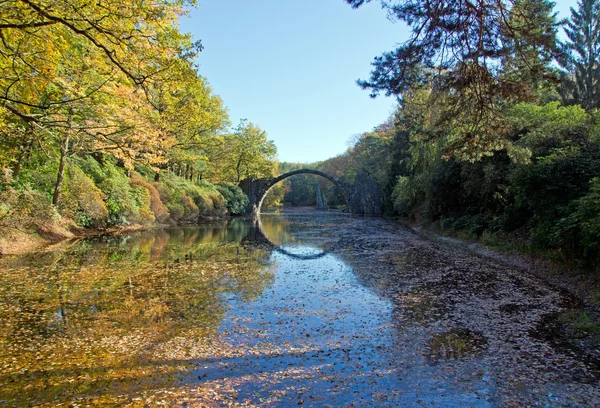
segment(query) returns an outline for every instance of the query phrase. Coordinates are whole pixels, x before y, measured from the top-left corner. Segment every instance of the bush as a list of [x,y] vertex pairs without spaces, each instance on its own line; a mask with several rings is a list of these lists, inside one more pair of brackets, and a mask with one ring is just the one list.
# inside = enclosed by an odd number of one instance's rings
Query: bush
[[0,227],[17,228],[33,228],[37,229],[41,226],[51,225],[60,221],[60,216],[45,195],[37,191],[26,188],[20,190],[16,190],[9,186],[0,192]]
[[217,188],[223,197],[224,197],[229,214],[234,215],[240,215],[245,214],[245,212],[249,203],[248,197],[246,195],[239,186],[229,183],[217,183]]
[[589,266],[600,266],[600,178],[594,178],[589,182],[590,187],[588,193],[584,196],[571,202],[569,206],[568,215],[559,219],[546,231],[539,231],[537,236],[550,236],[549,242],[552,246],[562,248],[566,252],[582,261]]
[[138,186],[132,185],[132,192],[131,194],[138,209],[138,211],[130,215],[131,221],[138,224],[151,224],[155,222],[155,218],[154,214],[151,209],[151,195],[148,189],[142,186]]
[[52,201],[53,194],[57,178],[58,167],[56,163],[48,161],[43,161],[33,160],[31,166],[22,170],[18,180],[15,184],[14,187],[18,189],[28,189],[35,190],[41,193],[45,196],[46,201]]
[[200,217],[217,217],[225,215],[226,211],[226,200],[216,187],[212,184],[204,181],[197,183],[191,182],[183,178],[170,174],[164,174],[161,181],[154,184],[160,196],[160,198],[169,211],[172,221],[190,223],[197,222]]
[[93,179],[96,185],[102,192],[103,199],[108,210],[108,215],[106,223],[109,225],[127,225],[131,223],[141,223],[145,224],[153,222],[155,218],[151,208],[151,193],[143,186],[130,183],[130,179],[127,175],[125,169],[118,166],[116,158],[109,156],[103,156],[102,164],[90,156],[86,157],[77,159],[78,166],[89,176]]
[[60,205],[60,213],[74,220],[78,225],[86,227],[93,227],[105,222],[108,215],[108,210],[102,198],[102,192],[95,186],[93,182],[82,170],[75,166],[70,166],[67,170]]
[[397,181],[392,193],[393,205],[396,212],[401,215],[413,217],[419,213],[419,210],[425,201],[426,194],[425,190],[428,182],[428,178],[426,174],[419,174],[412,177],[402,176],[398,177]]
[[163,203],[160,198],[160,194],[154,185],[145,180],[139,173],[133,172],[130,183],[132,186],[145,188],[149,192],[150,196],[150,208],[154,217],[156,221],[160,222],[164,222],[168,219],[170,215],[169,210]]
[[[593,207],[593,194],[589,195],[594,177],[600,174],[600,159],[597,153],[598,147],[588,146],[566,147],[561,145],[548,150],[545,155],[536,159],[533,164],[516,166],[511,176],[512,188],[515,193],[515,213],[530,214],[529,225],[531,229],[531,243],[534,248],[559,250],[560,258],[588,258],[589,243],[584,245],[583,219],[593,219],[589,212]],[[593,233],[584,240],[594,243]]]
[[481,236],[484,231],[489,227],[491,221],[489,216],[482,214],[475,215],[466,215],[459,218],[452,223],[451,228],[458,231],[461,230],[477,236]]
[[590,189],[588,194],[578,200],[576,210],[573,216],[576,218],[581,229],[581,245],[586,256],[595,256],[598,263],[600,255],[600,178],[595,178],[590,181]]

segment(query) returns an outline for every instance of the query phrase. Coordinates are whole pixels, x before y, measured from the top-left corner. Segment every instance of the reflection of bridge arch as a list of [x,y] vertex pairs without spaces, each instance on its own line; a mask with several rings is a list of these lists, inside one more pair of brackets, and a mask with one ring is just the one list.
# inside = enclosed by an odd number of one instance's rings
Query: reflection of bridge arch
[[317,170],[307,169],[301,169],[292,171],[271,179],[262,179],[247,181],[244,189],[250,201],[249,211],[255,216],[259,214],[263,202],[267,194],[272,187],[278,183],[292,176],[300,174],[313,174],[324,178],[332,182],[337,187],[344,197],[350,208],[351,207],[352,189],[352,185],[336,178],[326,173]]
[[255,218],[254,223],[259,236],[262,241],[271,247],[277,252],[297,260],[314,260],[319,259],[327,255],[332,251],[335,246],[319,253],[307,255],[295,254],[286,250],[280,245],[278,245],[271,241],[265,231],[259,215],[259,217]]

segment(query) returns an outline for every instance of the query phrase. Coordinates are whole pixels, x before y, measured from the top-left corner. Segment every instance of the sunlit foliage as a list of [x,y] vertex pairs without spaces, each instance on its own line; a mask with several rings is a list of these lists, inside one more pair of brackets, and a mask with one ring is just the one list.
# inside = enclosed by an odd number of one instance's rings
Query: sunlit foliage
[[[467,1],[450,2],[439,0],[428,2],[407,0],[381,1],[391,18],[407,23],[412,31],[411,37],[394,50],[375,58],[370,79],[358,81],[361,87],[371,89],[373,98],[383,91],[387,95],[396,95],[401,102],[415,87],[430,84],[429,103],[434,104],[443,99],[435,124],[444,128],[452,143],[447,146],[461,160],[478,160],[511,145],[510,134],[499,131],[503,109],[507,104],[535,99],[538,88],[554,77],[550,64],[556,51],[557,22],[552,3],[546,0],[487,0],[474,3]],[[370,0],[346,0],[355,8]]]
[[[227,201],[213,183],[222,182],[239,183],[240,179],[273,175],[276,148],[257,125],[245,122],[230,132],[228,115],[222,100],[214,94],[206,78],[201,75],[195,62],[203,46],[178,29],[178,20],[196,1],[181,0],[124,2],[113,0],[94,2],[83,0],[16,0],[3,3],[0,22],[0,168],[11,173],[10,187],[18,191],[37,191],[45,198],[39,204],[53,207],[65,217],[84,227],[197,221],[203,217],[223,216],[227,211]],[[231,197],[231,215],[244,213],[244,200]],[[234,187],[224,190],[239,195],[240,191]]]

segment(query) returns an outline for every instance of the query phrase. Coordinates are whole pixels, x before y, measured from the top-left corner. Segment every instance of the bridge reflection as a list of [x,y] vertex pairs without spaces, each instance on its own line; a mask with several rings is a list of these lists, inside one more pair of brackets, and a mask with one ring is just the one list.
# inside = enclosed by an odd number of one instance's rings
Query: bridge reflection
[[283,244],[276,244],[270,238],[263,224],[260,215],[253,220],[253,230],[257,233],[253,238],[270,247],[275,251],[291,258],[298,260],[312,260],[319,259],[324,257],[334,250],[335,246],[334,245],[326,250],[321,250],[320,252],[312,254],[303,254],[295,253],[285,248]]
[[[190,248],[199,248],[209,244],[240,243],[250,245],[259,245],[270,252],[276,252],[297,260],[312,260],[322,258],[333,251],[337,244],[326,247],[319,242],[307,242],[299,238],[298,233],[303,234],[298,223],[292,223],[287,217],[266,215],[253,219],[244,218],[223,220],[208,224],[201,225],[196,228],[169,228],[162,230],[148,238],[155,242],[164,242],[158,246],[162,250],[154,249],[153,258],[169,258],[179,260],[188,259],[185,257],[196,257],[190,252]],[[171,248],[167,243],[173,241],[183,242],[186,253],[175,247]],[[141,240],[147,235],[143,235],[135,238],[131,237],[127,240]]]

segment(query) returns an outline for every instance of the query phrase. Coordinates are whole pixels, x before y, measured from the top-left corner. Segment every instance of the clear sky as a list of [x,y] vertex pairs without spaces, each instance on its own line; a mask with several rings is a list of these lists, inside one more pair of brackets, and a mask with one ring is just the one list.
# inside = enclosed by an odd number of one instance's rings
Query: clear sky
[[[190,16],[181,19],[181,30],[193,33],[195,39],[201,39],[205,48],[198,58],[200,74],[207,77],[215,93],[223,98],[234,126],[245,117],[265,130],[277,146],[280,160],[294,162],[312,162],[329,158],[341,153],[345,150],[352,135],[367,131],[386,120],[394,110],[395,99],[382,97],[371,99],[368,91],[361,90],[356,84],[357,79],[367,79],[371,69],[370,64],[374,57],[393,48],[408,37],[408,31],[402,23],[390,23],[377,0],[355,11],[342,0],[199,0],[200,6],[192,10]],[[561,17],[567,17],[569,6],[575,6],[575,0],[559,0],[556,5]]]

